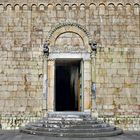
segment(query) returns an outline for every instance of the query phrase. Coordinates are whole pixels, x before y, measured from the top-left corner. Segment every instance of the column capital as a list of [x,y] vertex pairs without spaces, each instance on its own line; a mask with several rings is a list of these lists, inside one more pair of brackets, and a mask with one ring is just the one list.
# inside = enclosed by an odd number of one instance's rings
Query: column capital
[[53,58],[48,58],[48,61],[55,61],[57,59]]
[[43,46],[43,51],[44,55],[49,56],[49,43],[50,42],[46,41]]

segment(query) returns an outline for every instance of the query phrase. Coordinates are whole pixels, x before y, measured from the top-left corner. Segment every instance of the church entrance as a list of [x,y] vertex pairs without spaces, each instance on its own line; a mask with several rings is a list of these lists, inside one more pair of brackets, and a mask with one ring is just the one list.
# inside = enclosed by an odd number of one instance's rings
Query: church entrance
[[58,111],[80,111],[80,107],[81,87],[81,67],[81,61],[79,60],[56,60],[55,67],[55,110]]

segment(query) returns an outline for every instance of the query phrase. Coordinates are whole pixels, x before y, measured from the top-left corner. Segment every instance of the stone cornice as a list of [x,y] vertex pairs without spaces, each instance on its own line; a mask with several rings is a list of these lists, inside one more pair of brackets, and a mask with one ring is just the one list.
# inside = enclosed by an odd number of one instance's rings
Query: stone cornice
[[140,0],[0,0],[0,4],[6,5],[9,4],[13,5],[13,6],[17,4],[21,5],[26,4],[28,4],[30,6],[33,4],[39,5],[42,4],[46,5],[50,4],[54,5],[59,4],[65,5],[66,4],[71,4],[69,5],[75,4],[79,5],[81,4],[85,4],[87,6],[91,4],[92,3],[96,4],[94,5],[100,5],[98,4],[105,3],[103,4],[107,5],[111,3],[114,3],[112,4],[116,5],[120,3],[124,5],[128,3],[131,4],[140,4]]

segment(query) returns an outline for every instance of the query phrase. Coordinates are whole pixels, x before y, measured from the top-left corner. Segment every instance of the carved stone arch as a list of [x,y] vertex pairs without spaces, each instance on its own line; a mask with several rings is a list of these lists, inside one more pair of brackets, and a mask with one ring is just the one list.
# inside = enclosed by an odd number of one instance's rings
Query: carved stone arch
[[92,42],[90,33],[88,32],[86,28],[85,28],[79,24],[75,23],[61,23],[57,25],[50,31],[48,38],[47,37],[47,41],[48,41],[50,45],[48,46],[54,46],[55,44],[55,42],[58,37],[59,36],[64,33],[70,32],[78,34],[81,38],[82,39],[85,46],[86,47],[88,48],[90,43]]

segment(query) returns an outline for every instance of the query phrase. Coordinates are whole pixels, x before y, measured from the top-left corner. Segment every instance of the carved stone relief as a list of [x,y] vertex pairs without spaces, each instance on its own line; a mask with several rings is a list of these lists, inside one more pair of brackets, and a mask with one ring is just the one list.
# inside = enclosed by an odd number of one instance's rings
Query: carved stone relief
[[91,37],[88,31],[82,26],[76,23],[62,23],[57,25],[51,30],[47,40],[50,44],[50,52],[72,52],[90,52],[91,50],[89,45],[91,42]]
[[67,32],[62,34],[56,39],[55,44],[55,45],[50,48],[50,51],[53,52],[86,52],[86,48],[84,47],[84,43],[82,39],[78,34],[69,32]]

